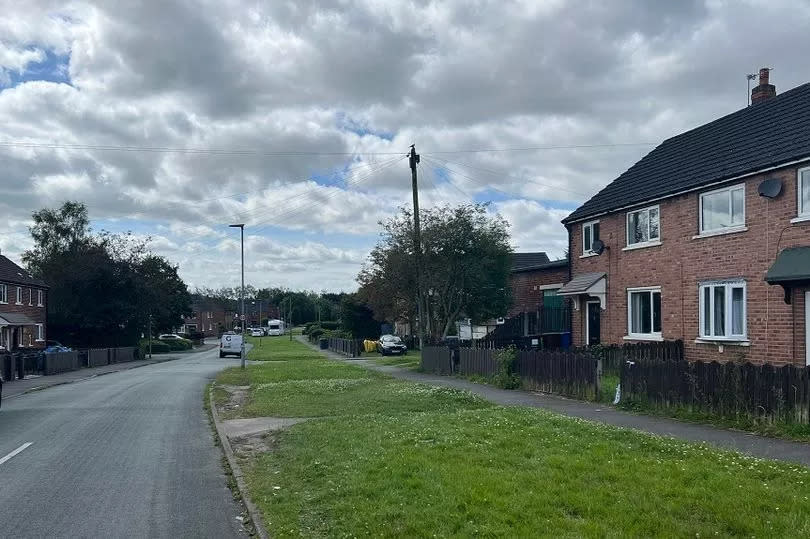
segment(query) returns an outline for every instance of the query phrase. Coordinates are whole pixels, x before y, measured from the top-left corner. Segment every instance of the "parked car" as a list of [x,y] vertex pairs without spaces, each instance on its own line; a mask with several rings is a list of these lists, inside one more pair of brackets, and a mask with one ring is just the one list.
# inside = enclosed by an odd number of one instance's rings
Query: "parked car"
[[377,351],[383,356],[391,354],[404,355],[407,351],[407,347],[398,336],[392,335],[383,335],[377,342]]
[[185,339],[181,336],[176,334],[162,334],[157,338],[160,340],[181,340]]
[[242,335],[229,331],[222,335],[220,342],[219,358],[223,358],[228,355],[232,355],[241,356],[241,350],[243,339]]
[[252,328],[250,331],[250,335],[253,337],[260,337],[264,336],[264,331],[260,328]]
[[73,350],[72,348],[64,345],[57,341],[52,341],[48,340],[50,341],[46,341],[46,346],[44,350],[45,353],[68,352],[72,352]]

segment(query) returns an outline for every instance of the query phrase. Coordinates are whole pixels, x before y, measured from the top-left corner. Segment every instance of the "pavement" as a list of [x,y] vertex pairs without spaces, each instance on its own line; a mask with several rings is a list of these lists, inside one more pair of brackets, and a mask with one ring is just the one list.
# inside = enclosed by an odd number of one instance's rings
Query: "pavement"
[[213,349],[217,344],[206,344],[191,351],[155,355],[150,359],[108,365],[90,368],[83,368],[75,371],[45,376],[29,376],[22,380],[6,381],[3,386],[2,400],[6,400],[20,395],[54,386],[80,381],[98,376],[178,359],[185,357],[190,354]]
[[92,377],[4,400],[0,414],[0,537],[245,537],[240,522],[244,514],[227,485],[220,449],[216,446],[203,399],[206,383],[225,367],[238,365],[239,358],[219,358],[216,349],[185,354],[178,359]]
[[[336,353],[318,350],[333,359],[348,362],[390,375],[395,378],[421,383],[467,390],[500,405],[541,408],[565,415],[693,442],[705,442],[720,448],[732,450],[762,458],[781,460],[810,466],[810,444],[760,436],[755,434],[666,418],[629,413],[607,405],[574,400],[554,395],[517,390],[504,390],[488,385],[475,383],[455,377],[421,373],[397,367],[380,365],[371,360],[358,358],[348,359]],[[298,337],[300,341],[316,349],[304,338]]]

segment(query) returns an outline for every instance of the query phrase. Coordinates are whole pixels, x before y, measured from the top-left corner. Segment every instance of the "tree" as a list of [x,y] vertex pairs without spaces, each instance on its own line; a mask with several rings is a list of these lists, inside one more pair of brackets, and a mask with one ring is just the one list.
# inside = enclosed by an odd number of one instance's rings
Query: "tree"
[[372,338],[376,339],[380,334],[380,323],[374,319],[374,314],[370,308],[359,298],[357,294],[348,294],[343,297],[340,307],[340,326],[342,330],[350,332],[354,338]]
[[[458,319],[462,317],[482,320],[503,315],[509,307],[511,300],[508,282],[512,250],[509,244],[508,224],[501,216],[489,216],[486,204],[465,204],[456,207],[444,206],[421,211],[422,229],[422,280],[421,287],[428,337],[433,338],[444,338]],[[417,302],[416,271],[412,237],[412,212],[403,207],[398,215],[383,223],[382,238],[370,254],[368,262],[359,275],[360,295],[370,306],[378,319],[393,320],[400,317],[412,320]]]
[[118,346],[135,344],[147,325],[149,313],[156,313],[158,330],[170,328],[179,324],[182,315],[190,312],[188,291],[177,273],[177,268],[148,251],[148,239],[137,238],[130,234],[114,234],[103,231],[95,235],[90,227],[86,206],[78,202],[66,202],[60,209],[43,209],[34,213],[31,231],[35,246],[23,254],[23,260],[33,275],[42,279],[49,285],[48,302],[49,336],[75,346]]

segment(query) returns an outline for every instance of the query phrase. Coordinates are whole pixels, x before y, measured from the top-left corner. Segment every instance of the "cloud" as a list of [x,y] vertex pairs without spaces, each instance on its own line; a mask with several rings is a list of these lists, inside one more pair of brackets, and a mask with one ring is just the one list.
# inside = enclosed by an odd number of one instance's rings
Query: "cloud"
[[[342,1],[265,2],[171,0],[147,3],[34,0],[26,2],[0,0],[0,123],[0,248],[14,255],[30,245],[26,229],[32,211],[76,197],[88,203],[93,220],[155,234],[155,247],[181,266],[181,274],[195,284],[215,286],[231,278],[232,251],[221,251],[230,222],[246,222],[250,236],[264,237],[274,244],[249,243],[251,278],[264,285],[279,279],[297,286],[351,288],[363,256],[375,241],[379,222],[410,201],[410,172],[406,161],[397,161],[414,142],[422,155],[420,186],[423,205],[489,200],[511,222],[514,245],[560,254],[567,244],[559,219],[634,163],[662,139],[743,107],[746,102],[745,74],[769,64],[779,92],[807,81],[810,59],[805,53],[810,5],[786,1],[583,2]],[[455,150],[539,147],[543,150],[443,153]]]

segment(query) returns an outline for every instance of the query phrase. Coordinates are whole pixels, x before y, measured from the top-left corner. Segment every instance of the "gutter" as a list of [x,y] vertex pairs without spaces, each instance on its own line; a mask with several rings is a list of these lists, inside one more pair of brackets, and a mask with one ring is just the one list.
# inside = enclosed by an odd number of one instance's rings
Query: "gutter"
[[561,224],[568,225],[586,221],[616,212],[649,204],[707,188],[733,182],[741,179],[809,161],[810,157],[803,157],[803,158],[792,161],[742,174],[737,176],[716,181],[691,188],[649,199],[584,216],[580,216],[571,220],[568,218],[561,220]]

